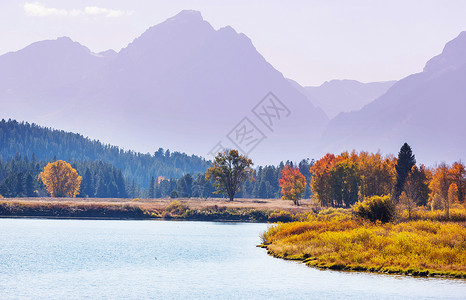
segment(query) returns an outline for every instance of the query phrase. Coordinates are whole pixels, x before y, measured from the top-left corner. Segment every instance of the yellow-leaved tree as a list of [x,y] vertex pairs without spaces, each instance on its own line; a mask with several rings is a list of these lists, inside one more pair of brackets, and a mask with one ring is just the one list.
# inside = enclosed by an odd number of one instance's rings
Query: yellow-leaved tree
[[437,198],[440,200],[443,207],[445,211],[446,217],[449,218],[449,214],[450,204],[448,194],[449,188],[452,182],[451,178],[451,174],[449,171],[449,166],[445,163],[441,163],[437,168],[433,169],[432,174],[432,178],[429,184],[429,187],[431,191],[430,197],[433,199]]
[[82,178],[74,168],[68,163],[61,160],[59,160],[53,163],[50,163],[45,167],[43,172],[40,175],[41,180],[45,185],[47,190],[52,197],[75,197],[79,192],[81,182]]

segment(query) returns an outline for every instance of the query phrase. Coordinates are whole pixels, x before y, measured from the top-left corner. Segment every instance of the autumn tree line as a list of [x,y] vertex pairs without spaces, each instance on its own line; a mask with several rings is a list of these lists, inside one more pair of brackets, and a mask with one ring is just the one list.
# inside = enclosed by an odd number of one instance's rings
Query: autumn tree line
[[[124,176],[122,170],[102,161],[80,161],[76,162],[70,161],[71,166],[76,169],[82,179],[77,197],[104,198],[189,198],[193,197],[202,198],[223,197],[215,192],[214,181],[205,179],[205,173],[188,173],[179,178],[172,178],[160,176],[152,176],[147,187],[142,187],[133,178]],[[0,159],[0,195],[7,198],[49,196],[45,186],[39,177],[48,163],[58,161],[56,157],[46,161],[38,160],[37,156],[33,153],[31,157],[24,157],[17,153],[13,159],[7,162]],[[255,180],[242,182],[240,190],[235,196],[239,198],[280,198],[280,189],[278,181],[281,177],[281,172],[285,165],[295,166],[306,175],[306,181],[310,180],[309,168],[314,162],[304,158],[298,165],[290,161],[282,162],[277,166],[259,166],[253,176]],[[310,197],[311,192],[308,186],[303,197]]]
[[394,203],[403,205],[410,211],[416,206],[429,206],[434,209],[443,209],[448,213],[451,204],[458,202],[464,203],[466,192],[466,174],[465,165],[461,162],[456,162],[451,165],[444,163],[432,168],[427,168],[423,165],[416,165],[415,157],[409,145],[405,143],[401,148],[398,157],[389,156],[383,157],[380,153],[356,152],[344,152],[339,155],[328,154],[317,161],[310,169],[313,176],[310,182],[311,188],[315,198],[324,206],[337,207],[349,207],[367,198],[375,196],[389,196]]
[[[296,167],[292,162],[282,163],[276,168],[272,166],[259,167],[257,174],[250,167],[254,164],[248,158],[238,154],[236,150],[231,150],[217,155],[211,168],[207,170],[205,180],[201,175],[196,178],[197,185],[185,185],[184,181],[186,176],[179,180],[176,189],[170,196],[190,197],[185,187],[195,187],[198,192],[200,183],[208,193],[224,194],[232,200],[234,196],[239,197],[260,198],[277,198],[281,195],[282,199],[291,200],[298,206],[300,198],[312,196],[324,207],[350,207],[372,197],[380,197],[372,200],[403,205],[410,214],[416,206],[429,206],[433,209],[444,209],[448,217],[451,204],[465,201],[466,189],[466,173],[464,163],[456,162],[451,166],[444,163],[432,168],[426,168],[423,164],[417,165],[415,157],[410,146],[406,142],[401,148],[397,157],[390,155],[384,157],[379,153],[359,152],[344,152],[338,155],[328,154],[317,161],[302,160]],[[242,161],[244,165],[242,169],[235,167],[235,161]],[[235,177],[242,178],[237,174],[244,174],[243,178],[237,185]],[[214,180],[213,190],[206,179]],[[202,192],[194,195],[202,197]],[[188,182],[193,182],[190,176]],[[157,191],[157,184],[153,190]],[[178,193],[179,189],[184,192]]]
[[[291,200],[298,206],[300,198],[313,196],[323,207],[349,207],[368,198],[380,196],[389,197],[392,202],[404,205],[410,213],[415,206],[429,206],[434,209],[445,209],[447,216],[452,203],[464,202],[466,193],[466,173],[464,163],[456,162],[451,166],[443,163],[433,168],[427,168],[422,164],[418,166],[410,146],[405,143],[396,157],[364,152],[344,152],[338,155],[328,154],[316,162],[305,159],[298,164],[288,161],[277,166],[268,166],[252,169],[253,161],[234,150],[226,153],[219,153],[206,173],[186,174],[178,179],[169,179],[152,176],[148,187],[143,189],[133,180],[124,177],[123,172],[110,164],[99,161],[82,161],[69,164],[61,160],[39,161],[34,154],[29,159],[18,154],[8,162],[3,162],[0,158],[0,195],[4,197],[29,197],[50,195],[59,197],[68,196],[107,198],[147,197],[152,198],[187,198],[194,197],[205,198],[223,196],[230,198],[279,198]],[[70,185],[66,190],[55,188],[61,185]],[[67,178],[74,178],[71,182]]]
[[[260,166],[256,168],[254,174],[251,175],[251,180],[246,180],[240,184],[239,190],[235,195],[236,198],[273,199],[277,199],[281,197],[281,188],[278,181],[282,178],[282,170],[287,166],[298,169],[308,183],[311,178],[310,168],[315,162],[309,159],[302,159],[298,164],[291,161],[281,162],[276,166],[272,165]],[[164,198],[168,197],[175,198],[187,198],[194,197],[205,198],[220,197],[225,196],[221,193],[216,193],[217,189],[214,180],[206,180],[204,172],[196,174],[187,174],[178,179],[169,179],[152,177],[152,178],[144,196],[151,198]],[[309,185],[306,185],[301,196],[308,199],[312,195]]]

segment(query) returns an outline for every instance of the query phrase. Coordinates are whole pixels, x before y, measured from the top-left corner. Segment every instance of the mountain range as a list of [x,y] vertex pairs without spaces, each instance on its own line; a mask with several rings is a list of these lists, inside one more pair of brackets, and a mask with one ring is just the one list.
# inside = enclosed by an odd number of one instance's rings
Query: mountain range
[[289,159],[297,160],[308,155],[308,150],[323,131],[328,120],[324,112],[312,104],[257,52],[250,39],[229,27],[216,30],[195,11],[183,11],[177,15],[149,29],[118,53],[108,52],[97,54],[66,37],[55,40],[37,42],[19,51],[0,56],[0,83],[1,118],[12,118],[79,133],[108,143],[143,152],[151,152],[161,147],[197,154],[207,157],[221,148],[240,148],[254,158],[258,163],[273,162]]
[[150,28],[118,53],[112,50],[96,53],[67,37],[33,43],[24,49],[0,55],[0,118],[22,120],[74,132],[112,144],[142,152],[153,152],[160,147],[196,154],[208,158],[221,148],[239,148],[258,164],[275,163],[284,160],[298,160],[304,157],[317,158],[327,151],[334,152],[355,149],[396,153],[403,142],[409,142],[422,162],[431,163],[442,160],[452,161],[465,157],[464,119],[466,76],[466,34],[462,33],[458,38],[448,43],[442,53],[428,62],[424,71],[395,82],[370,83],[364,84],[350,80],[325,82],[321,87],[304,87],[286,78],[263,58],[248,37],[229,26],[216,30],[196,11],[182,11],[178,15]]
[[305,89],[307,94],[315,105],[323,109],[330,119],[332,119],[342,112],[349,112],[359,110],[385,93],[396,81],[374,82],[364,83],[354,80],[332,80],[324,82],[321,86],[306,86]]
[[336,152],[348,149],[365,149],[369,151],[382,150],[386,153],[397,153],[399,146],[404,142],[408,142],[412,147],[419,161],[432,165],[443,161],[450,162],[466,158],[466,120],[465,116],[466,108],[466,32],[462,32],[458,37],[447,43],[442,52],[427,62],[423,71],[409,76],[398,81],[384,94],[358,111],[340,114],[330,121],[319,145],[322,153],[329,151]]

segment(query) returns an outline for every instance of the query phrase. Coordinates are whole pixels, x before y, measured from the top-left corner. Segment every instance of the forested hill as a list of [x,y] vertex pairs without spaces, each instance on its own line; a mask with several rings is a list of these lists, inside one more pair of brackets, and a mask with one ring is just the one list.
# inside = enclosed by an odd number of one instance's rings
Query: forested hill
[[187,173],[205,172],[209,165],[208,161],[198,156],[193,155],[189,156],[185,153],[165,151],[161,148],[153,154],[144,154],[131,151],[126,151],[116,146],[102,144],[101,142],[87,138],[82,135],[43,127],[25,122],[20,123],[14,120],[5,121],[3,118],[0,124],[0,159],[7,161],[13,159],[17,153],[30,158],[34,154],[38,160],[45,160],[60,159],[68,161],[103,161],[121,169],[126,178],[133,179],[143,187],[148,186],[151,177],[163,176],[167,178],[178,178]]

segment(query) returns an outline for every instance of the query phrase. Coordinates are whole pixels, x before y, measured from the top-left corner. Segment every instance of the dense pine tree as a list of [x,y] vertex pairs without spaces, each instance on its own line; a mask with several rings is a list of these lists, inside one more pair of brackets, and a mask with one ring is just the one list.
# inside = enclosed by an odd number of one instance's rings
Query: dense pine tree
[[24,180],[25,190],[25,196],[27,197],[31,197],[35,196],[35,188],[34,179],[30,171],[28,171],[26,175]]
[[409,174],[412,168],[416,163],[415,156],[412,151],[411,147],[406,143],[404,143],[399,152],[397,161],[395,166],[396,172],[395,198],[398,199],[402,192]]

